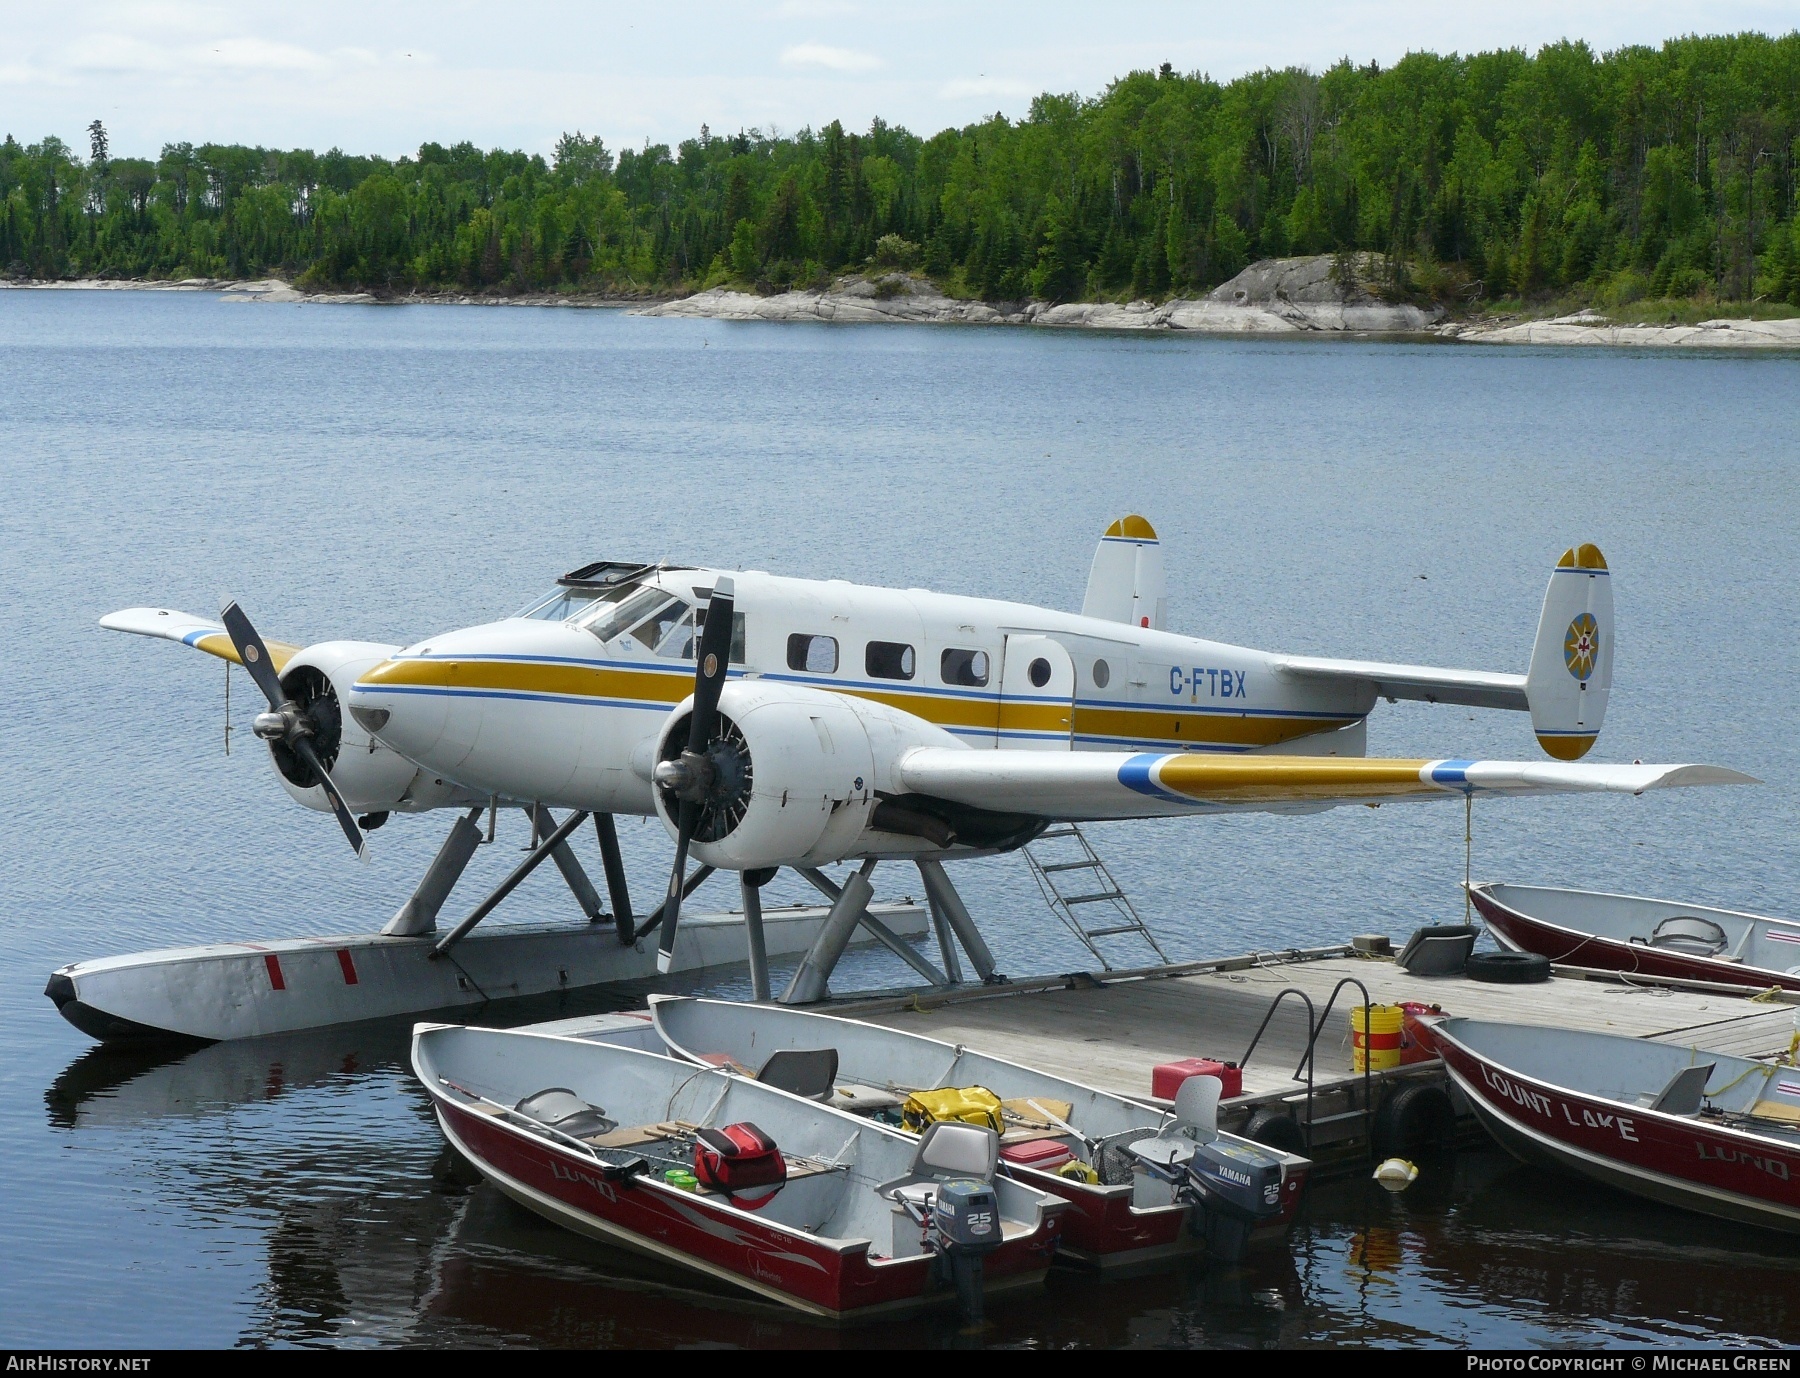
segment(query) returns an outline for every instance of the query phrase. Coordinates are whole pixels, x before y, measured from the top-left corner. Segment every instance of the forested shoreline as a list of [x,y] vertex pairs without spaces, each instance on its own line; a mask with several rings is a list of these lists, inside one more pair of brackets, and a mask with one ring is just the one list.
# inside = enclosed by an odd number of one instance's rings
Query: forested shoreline
[[565,134],[552,157],[429,143],[400,159],[225,145],[168,144],[156,160],[110,156],[103,126],[89,126],[87,158],[58,138],[0,144],[0,274],[17,279],[285,277],[306,289],[414,293],[663,295],[730,283],[766,290],[827,284],[835,274],[876,264],[925,272],[952,294],[991,300],[1125,300],[1202,294],[1261,257],[1371,250],[1386,256],[1386,294],[1468,307],[1575,298],[1613,307],[1647,299],[1800,304],[1800,33],[1685,38],[1598,55],[1581,42],[1463,56],[1414,53],[1389,69],[1344,61],[1322,73],[1273,69],[1221,83],[1197,74],[1134,72],[1095,97],[1043,94],[1017,123],[1000,116],[924,138],[878,121],[859,134],[834,123],[785,137],[755,129],[612,153],[598,138]]

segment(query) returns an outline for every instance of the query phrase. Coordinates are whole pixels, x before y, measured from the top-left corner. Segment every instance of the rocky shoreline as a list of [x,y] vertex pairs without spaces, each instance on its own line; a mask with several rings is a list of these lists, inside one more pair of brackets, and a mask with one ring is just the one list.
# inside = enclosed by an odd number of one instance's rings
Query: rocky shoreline
[[1265,335],[1409,336],[1473,344],[1708,349],[1800,349],[1800,320],[1715,319],[1692,325],[1620,324],[1593,310],[1545,320],[1447,320],[1443,308],[1382,301],[1368,285],[1380,263],[1374,255],[1353,255],[1344,260],[1325,255],[1258,262],[1203,298],[1117,303],[986,302],[948,297],[925,277],[899,270],[845,276],[823,290],[793,290],[765,296],[721,287],[678,298],[551,294],[489,295],[438,293],[385,296],[369,293],[308,293],[276,278],[248,281],[196,278],[173,281],[86,280],[55,282],[0,282],[4,289],[212,291],[231,301],[328,305],[401,304],[623,308],[645,316],[736,321],[991,325],[1051,328]]
[[1431,330],[1443,317],[1442,309],[1382,302],[1357,281],[1338,282],[1330,255],[1259,262],[1203,298],[1156,302],[1051,304],[1044,302],[990,303],[950,298],[924,277],[901,272],[845,277],[825,291],[791,291],[764,297],[720,287],[641,311],[644,315],[746,320],[1028,325],[1057,328],[1271,334],[1303,332],[1419,333]]

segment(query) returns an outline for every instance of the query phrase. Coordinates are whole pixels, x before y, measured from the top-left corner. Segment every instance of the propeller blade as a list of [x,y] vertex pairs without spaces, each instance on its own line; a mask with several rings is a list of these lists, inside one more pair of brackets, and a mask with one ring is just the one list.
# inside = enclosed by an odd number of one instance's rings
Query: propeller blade
[[360,859],[366,861],[368,856],[364,835],[309,739],[301,735],[290,742],[290,748],[317,774],[342,830]]
[[694,701],[690,722],[688,751],[701,752],[710,744],[716,724],[718,702],[726,679],[734,617],[734,585],[729,576],[719,576],[715,584],[697,649]]
[[[734,584],[730,577],[722,574],[716,579],[696,653],[696,674],[686,755],[699,756],[710,746],[717,723],[717,707],[727,675],[735,612]],[[659,973],[667,974],[671,967],[689,847],[700,819],[700,802],[682,799],[677,818],[677,851],[659,935],[657,964]]]
[[679,806],[677,848],[668,891],[662,915],[658,940],[657,967],[659,974],[667,974],[671,970],[675,937],[683,895],[686,866],[691,839],[699,817],[699,805],[684,800]]
[[223,625],[247,672],[268,701],[271,710],[279,710],[287,698],[264,643],[239,605],[233,600],[222,609],[221,618]]

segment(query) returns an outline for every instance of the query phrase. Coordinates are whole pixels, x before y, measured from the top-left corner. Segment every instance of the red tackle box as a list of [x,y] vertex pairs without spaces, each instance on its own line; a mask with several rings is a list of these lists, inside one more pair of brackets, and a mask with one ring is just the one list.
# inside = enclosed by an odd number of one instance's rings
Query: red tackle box
[[1052,1172],[1074,1159],[1076,1155],[1063,1143],[1055,1139],[1046,1138],[1026,1141],[1002,1147],[1000,1151],[1001,1159],[1017,1165]]
[[1228,1098],[1242,1095],[1242,1073],[1235,1063],[1223,1062],[1201,1058],[1192,1058],[1158,1065],[1153,1068],[1151,1093],[1155,1097],[1173,1101],[1181,1084],[1191,1076],[1208,1075],[1218,1078],[1222,1083],[1221,1098]]

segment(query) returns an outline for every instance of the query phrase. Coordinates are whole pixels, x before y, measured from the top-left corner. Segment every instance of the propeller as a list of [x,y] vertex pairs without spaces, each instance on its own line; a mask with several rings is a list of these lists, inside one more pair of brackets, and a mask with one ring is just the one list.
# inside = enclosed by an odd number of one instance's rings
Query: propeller
[[717,577],[697,648],[695,684],[686,747],[677,759],[661,761],[654,770],[655,781],[678,800],[676,852],[660,926],[657,968],[666,975],[671,965],[690,845],[706,814],[711,813],[721,786],[733,796],[747,792],[747,756],[734,727],[728,734],[718,733],[718,704],[726,678],[734,621],[734,584],[728,576]]
[[271,710],[257,715],[253,723],[254,734],[274,746],[279,743],[305,764],[321,785],[343,832],[360,859],[368,860],[363,833],[313,745],[314,722],[284,690],[264,642],[235,600],[228,602],[220,614],[223,625],[246,671],[267,699]]

